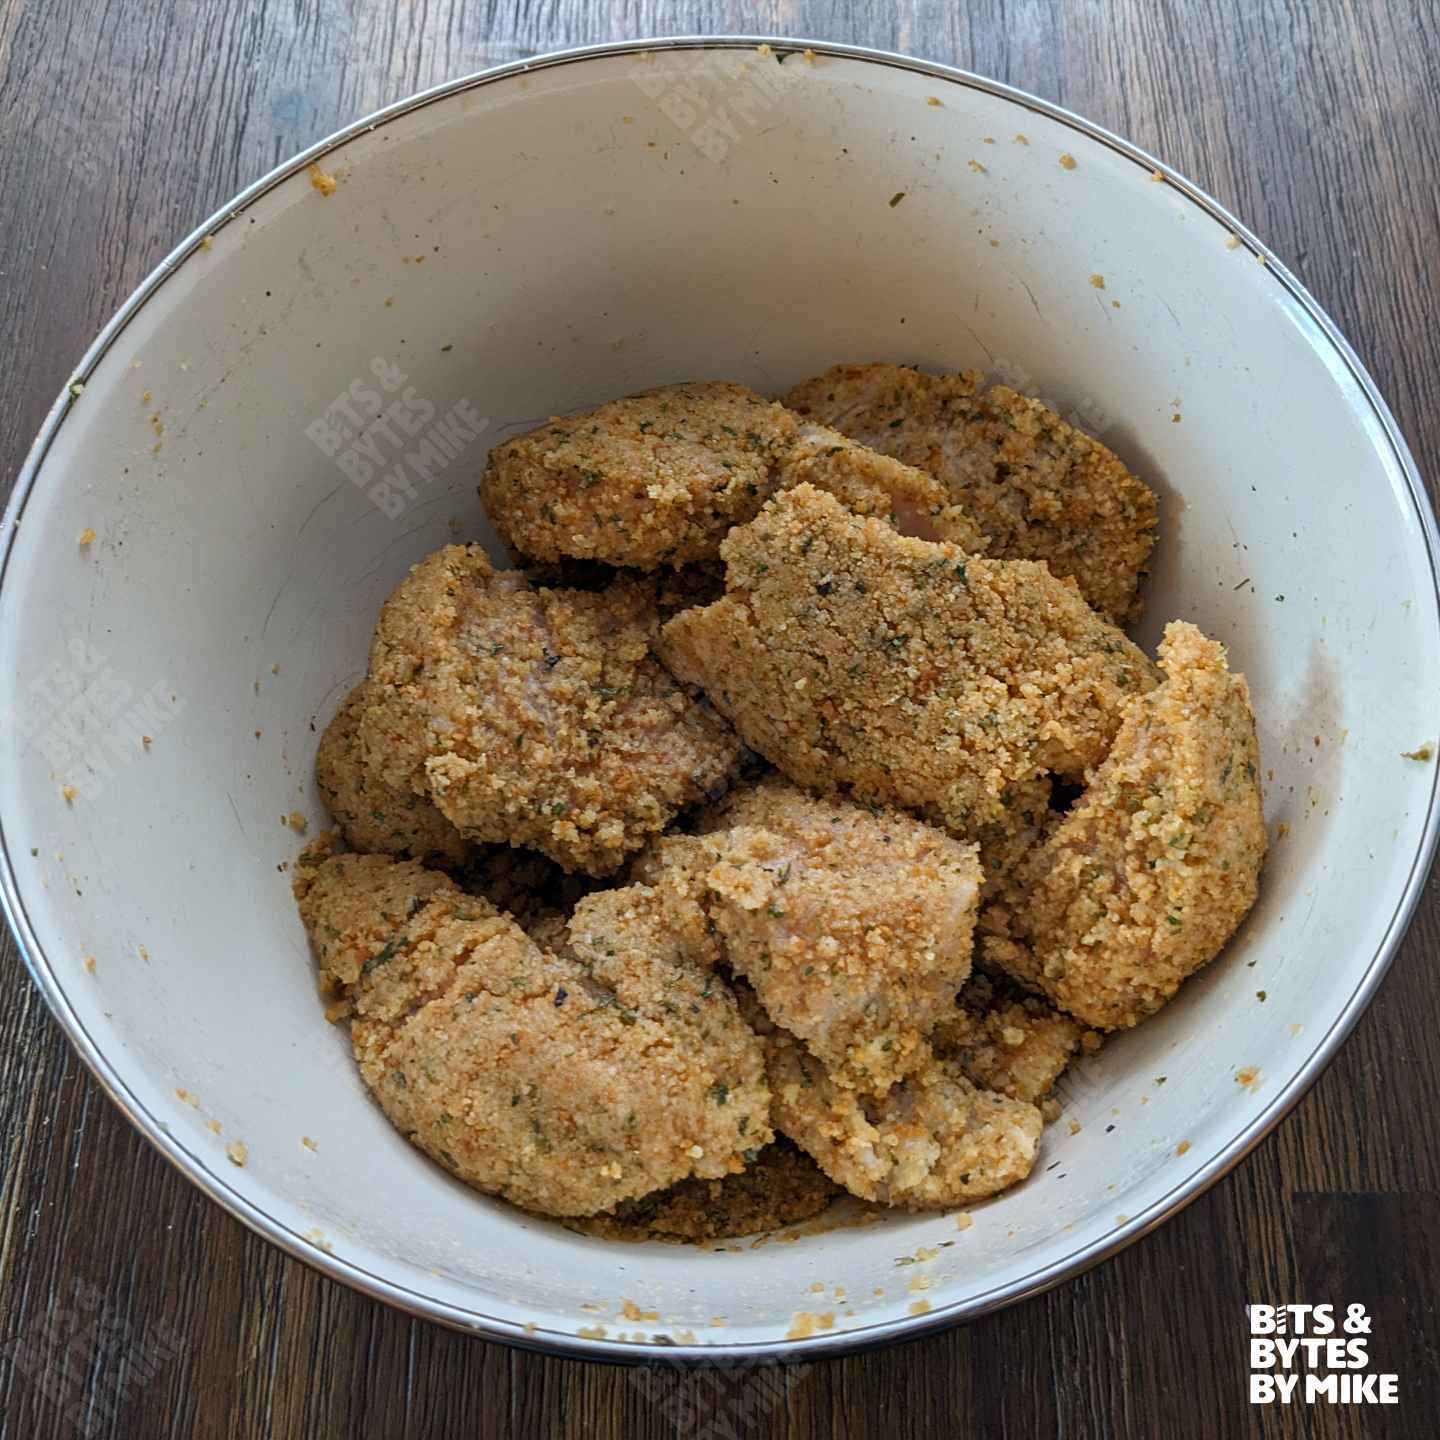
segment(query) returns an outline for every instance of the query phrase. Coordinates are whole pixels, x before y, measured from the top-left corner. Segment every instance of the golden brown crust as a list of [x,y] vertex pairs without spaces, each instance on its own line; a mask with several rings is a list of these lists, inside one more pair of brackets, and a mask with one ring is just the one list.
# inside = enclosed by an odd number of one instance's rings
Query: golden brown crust
[[826,1177],[812,1159],[783,1137],[777,1137],[743,1172],[716,1179],[691,1178],[660,1192],[617,1205],[614,1214],[566,1220],[569,1229],[599,1238],[635,1242],[653,1240],[688,1243],[733,1239],[777,1229],[813,1218],[827,1208],[843,1188]]
[[985,392],[978,370],[955,376],[932,376],[891,364],[840,365],[791,389],[784,402],[798,413],[937,477],[947,487],[951,500],[968,510],[988,540],[991,558],[1044,560],[1056,576],[1074,576],[1088,603],[1119,625],[1137,618],[1144,604],[1137,590],[1154,543],[1158,498],[1104,446],[1078,431],[1039,404],[999,384]]
[[330,814],[340,827],[347,843],[357,851],[419,860],[442,867],[465,866],[475,860],[480,847],[466,837],[437,809],[428,796],[389,785],[368,765],[358,735],[361,717],[371,698],[368,679],[353,689],[322,735],[316,755],[316,779]]
[[1187,976],[1218,953],[1255,901],[1266,845],[1255,726],[1244,676],[1229,673],[1222,648],[1186,622],[1172,622],[1159,649],[1167,680],[1155,692],[1129,701],[1112,751],[1083,795],[1046,841],[1023,861],[1000,899],[981,915],[987,957],[1087,1024],[1104,1030],[1132,1025],[1164,1004]]
[[882,522],[849,514],[833,497],[802,485],[777,497],[756,520],[731,532],[724,545],[729,591],[717,604],[682,612],[662,630],[660,651],[677,677],[700,684],[747,742],[798,783],[825,790],[847,785],[860,798],[908,806],[966,836],[1004,820],[1006,791],[1049,770],[1078,776],[1108,753],[1126,700],[1155,686],[1154,666],[1123,634],[1093,613],[1074,588],[1034,562],[993,560],[897,534]]
[[996,1193],[1025,1178],[1035,1161],[1043,1122],[1036,1106],[976,1088],[957,1066],[933,1059],[881,1098],[836,1086],[820,1061],[793,1037],[780,1030],[766,1040],[774,1125],[813,1157],[825,1173],[864,1200],[939,1209]]
[[[353,1014],[351,1038],[362,1074],[391,1122],[416,1145],[468,1183],[549,1215],[587,1215],[694,1175],[717,1177],[736,1171],[770,1138],[762,1052],[724,981],[699,964],[686,945],[661,944],[667,919],[645,887],[606,893],[612,943],[572,959],[543,951],[508,918],[419,863],[347,854],[325,860],[307,874],[300,907],[324,977],[346,995]],[[582,908],[586,937],[600,910]]]
[[488,517],[510,552],[552,562],[566,555],[647,569],[713,558],[728,527],[753,516],[774,488],[773,461],[795,436],[796,420],[778,403],[766,401],[740,384],[695,382],[665,386],[610,402],[594,411],[563,416],[494,448],[479,490]]
[[651,587],[620,581],[599,592],[534,590],[515,572],[493,573],[479,546],[448,547],[419,563],[382,609],[371,654],[371,699],[361,718],[360,735],[373,773],[388,786],[430,794],[441,812],[470,837],[533,846],[565,866],[596,875],[610,874],[685,807],[724,789],[742,751],[727,727],[697,706],[648,652],[656,617]]
[[819,799],[778,778],[739,792],[726,808],[726,826],[697,839],[683,859],[708,891],[705,903],[723,942],[729,966],[748,980],[771,1019],[804,1039],[842,1085],[880,1094],[928,1058],[922,1039],[953,1007],[953,995],[969,974],[979,875],[974,846],[958,842],[937,828],[880,807],[867,809],[842,798]]

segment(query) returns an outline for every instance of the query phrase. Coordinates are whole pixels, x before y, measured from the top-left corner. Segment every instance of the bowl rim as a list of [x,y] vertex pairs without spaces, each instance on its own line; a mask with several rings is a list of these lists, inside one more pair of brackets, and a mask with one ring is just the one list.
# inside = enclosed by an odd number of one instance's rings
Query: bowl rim
[[[956,1326],[1044,1292],[1100,1263],[1159,1227],[1234,1168],[1280,1123],[1325,1070],[1369,1003],[1393,961],[1427,881],[1440,835],[1439,765],[1432,776],[1424,826],[1400,899],[1355,990],[1300,1070],[1214,1158],[1120,1227],[1039,1270],[919,1316],[901,1317],[813,1339],[643,1347],[632,1343],[535,1330],[459,1307],[369,1272],[356,1262],[319,1251],[211,1171],[140,1102],[71,1007],[24,910],[0,806],[0,902],[27,969],[69,1041],[113,1103],[155,1148],[207,1196],[256,1233],[321,1273],[415,1317],[514,1347],[586,1360],[672,1366],[800,1362],[861,1352]],[[0,531],[0,590],[4,585],[23,512],[75,393],[142,307],[197,249],[271,190],[368,130],[472,89],[532,72],[611,57],[692,50],[753,50],[761,46],[873,64],[945,80],[1004,99],[1077,131],[1165,180],[1233,233],[1273,274],[1317,328],[1362,394],[1400,472],[1423,534],[1436,601],[1440,608],[1440,533],[1426,488],[1399,426],[1371,376],[1336,324],[1272,250],[1214,198],[1159,159],[1096,123],[1013,86],[942,63],[865,46],[763,35],[688,35],[603,43],[552,51],[477,71],[393,102],[340,128],[253,182],[181,241],[127,298],[92,343],[53,404],[16,478]]]

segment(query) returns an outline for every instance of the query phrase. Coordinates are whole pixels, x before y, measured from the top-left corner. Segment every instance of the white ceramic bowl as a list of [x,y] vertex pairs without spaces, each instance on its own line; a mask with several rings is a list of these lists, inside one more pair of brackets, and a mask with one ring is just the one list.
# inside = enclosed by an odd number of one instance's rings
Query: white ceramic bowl
[[[837,1350],[955,1322],[1056,1283],[1160,1222],[1247,1152],[1315,1077],[1372,994],[1407,921],[1433,852],[1435,765],[1403,756],[1440,736],[1434,522],[1392,418],[1335,328],[1260,243],[1185,181],[1095,126],[998,85],[920,61],[824,46],[782,59],[730,39],[574,51],[462,80],[365,120],[257,184],[173,253],[97,340],[38,440],[8,511],[0,605],[0,800],[6,905],[38,983],[82,1056],[142,1131],[209,1194],[269,1238],[334,1276],[413,1312],[513,1342],[626,1359],[657,1339],[681,1353],[728,1351]],[[835,362],[878,359],[1005,373],[1090,424],[1163,496],[1162,535],[1141,642],[1182,616],[1227,642],[1257,701],[1274,843],[1258,907],[1229,949],[1164,1011],[1066,1081],[1068,1116],[1048,1129],[1030,1181],[972,1212],[963,1233],[950,1215],[894,1213],[880,1223],[714,1253],[586,1240],[467,1190],[406,1145],[361,1091],[341,1031],[325,1026],[285,867],[301,843],[284,816],[324,817],[310,774],[317,733],[363,668],[376,608],[412,563],[457,535],[493,541],[474,493],[489,442],[561,411],[671,380],[724,377],[772,394]],[[409,416],[458,414],[462,446],[413,496],[378,483],[406,436],[378,442],[384,466],[324,453],[358,427],[371,390]],[[623,1319],[627,1298],[659,1320]]]

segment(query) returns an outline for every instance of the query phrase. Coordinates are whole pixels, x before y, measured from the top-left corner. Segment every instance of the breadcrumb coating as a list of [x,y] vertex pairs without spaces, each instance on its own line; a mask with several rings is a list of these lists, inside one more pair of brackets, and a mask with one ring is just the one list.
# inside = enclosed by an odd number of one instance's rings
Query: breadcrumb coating
[[684,1244],[742,1237],[800,1223],[822,1213],[842,1190],[805,1154],[784,1137],[777,1137],[744,1172],[717,1179],[692,1178],[640,1199],[621,1202],[612,1215],[566,1220],[570,1229],[599,1238],[635,1242],[655,1239]]
[[[694,958],[687,938],[672,944],[653,892],[634,886],[626,901],[611,901],[616,943],[597,950],[586,938],[584,954],[572,959],[541,950],[513,921],[437,872],[381,856],[341,855],[304,871],[296,884],[301,909],[324,980],[349,1001],[352,1045],[364,1079],[397,1129],[463,1181],[537,1211],[560,1216],[593,1214],[693,1175],[719,1177],[739,1170],[771,1137],[761,1046],[742,1019],[726,983]],[[582,908],[584,932],[602,911]]]
[[1170,623],[1158,653],[1168,678],[1155,692],[1129,701],[1113,749],[1082,796],[1049,837],[1018,868],[1002,897],[981,916],[987,957],[1085,1023],[1102,1030],[1130,1026],[1162,1007],[1186,977],[1218,953],[1255,901],[1266,845],[1255,723],[1244,676],[1229,673],[1223,648],[1187,622]]
[[953,996],[970,972],[979,875],[974,846],[960,843],[936,827],[877,807],[873,811],[836,796],[822,801],[778,778],[737,794],[725,817],[727,825],[704,836],[685,861],[699,872],[710,917],[724,942],[727,964],[749,981],[770,1019],[803,1038],[841,1084],[880,1094],[927,1058],[923,1038],[953,1007]]
[[660,652],[678,678],[700,684],[748,743],[795,781],[824,791],[847,785],[859,799],[907,806],[967,837],[1004,820],[1017,799],[1012,789],[1050,770],[1078,777],[1108,754],[1125,701],[1154,687],[1155,668],[1137,647],[1087,606],[1072,583],[1058,580],[1037,562],[993,560],[898,534],[882,521],[852,515],[835,498],[804,485],[778,495],[754,522],[733,530],[723,546],[729,590],[723,601],[677,614],[661,631]]
[[989,539],[991,558],[1044,560],[1056,576],[1073,576],[1087,601],[1116,625],[1137,619],[1144,604],[1137,590],[1153,546],[1159,500],[1112,452],[1039,404],[1000,384],[983,391],[983,374],[975,370],[956,376],[932,376],[888,363],[840,365],[794,387],[784,399],[791,409],[938,478]]
[[933,1058],[881,1098],[837,1086],[820,1061],[798,1039],[780,1030],[766,1039],[774,1125],[813,1157],[826,1174],[862,1199],[921,1208],[943,1208],[996,1193],[1026,1177],[1035,1161],[1044,1121],[1035,1105],[977,1088],[957,1066]]
[[563,416],[493,448],[479,491],[489,519],[510,552],[552,562],[566,555],[647,569],[713,558],[726,531],[735,523],[751,518],[775,487],[774,462],[796,436],[796,417],[741,385],[721,382],[695,382],[661,387],[610,402],[594,411]]
[[931,541],[946,540],[974,553],[985,549],[989,541],[963,507],[953,501],[947,488],[929,474],[850,439],[833,428],[805,423],[798,427],[796,437],[780,464],[779,489],[789,489],[804,483],[831,494],[856,514],[871,515],[888,522],[900,533]]
[[518,572],[493,572],[480,546],[448,547],[416,566],[383,606],[372,649],[370,701],[361,718],[359,736],[373,774],[394,789],[429,793],[442,813],[470,838],[533,846],[568,868],[609,875],[684,808],[725,788],[743,750],[728,727],[699,707],[648,652],[656,620],[651,587],[620,581],[597,593],[532,589]]
[[715,560],[728,529],[751,519],[775,490],[806,482],[830,491],[861,513],[890,517],[901,531],[981,549],[987,542],[959,499],[937,478],[856,443],[831,428],[809,424],[738,384],[696,382],[662,387],[608,403],[593,412],[553,418],[548,424],[495,447],[479,489],[488,516],[510,552],[552,565],[567,557],[647,570]]
[[1081,1047],[1084,1030],[1074,1019],[1053,1009],[1034,996],[1008,994],[988,976],[976,972],[959,993],[954,1012],[937,1026],[930,1040],[938,1056],[955,1062],[975,1086],[1036,1105],[1043,1101]]
[[316,778],[327,807],[351,847],[358,851],[419,860],[443,867],[464,866],[475,860],[480,847],[466,837],[438,810],[428,796],[387,784],[367,763],[358,735],[361,716],[370,699],[370,687],[367,679],[353,689],[322,734],[316,757]]

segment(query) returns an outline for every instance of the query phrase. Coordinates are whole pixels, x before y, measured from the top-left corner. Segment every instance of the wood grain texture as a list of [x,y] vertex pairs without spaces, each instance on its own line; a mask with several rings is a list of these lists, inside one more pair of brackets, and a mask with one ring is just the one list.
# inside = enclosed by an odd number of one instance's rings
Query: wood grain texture
[[[969,1327],[877,1353],[777,1372],[637,1373],[510,1351],[412,1320],[323,1279],[244,1230],[150,1152],[73,1057],[5,936],[0,971],[0,1436],[37,1440],[83,1433],[107,1437],[579,1437],[620,1440],[735,1434],[802,1440],[860,1437],[1245,1437],[1417,1435],[1423,1409],[1380,1423],[1362,1411],[1248,1406],[1242,1305],[1251,1298],[1301,1299],[1328,1274],[1391,1268],[1376,1295],[1411,1327],[1403,1363],[1436,1380],[1440,1128],[1432,1098],[1440,1072],[1440,897],[1432,881],[1390,976],[1341,1054],[1290,1118],[1239,1168],[1160,1231],[1058,1290]],[[9,357],[0,426],[0,475],[10,484],[50,403],[105,318],[191,226],[263,171],[351,118],[423,87],[506,59],[576,44],[667,33],[772,33],[866,44],[960,64],[1060,102],[1136,141],[1205,187],[1275,247],[1336,319],[1386,394],[1427,478],[1440,475],[1440,191],[1440,16],[1435,5],[1303,0],[1155,5],[1143,0],[982,0],[967,4],[727,3],[723,0],[353,0],[0,0],[0,352]]]

